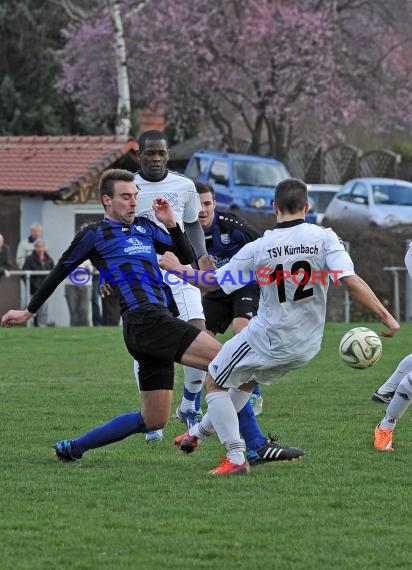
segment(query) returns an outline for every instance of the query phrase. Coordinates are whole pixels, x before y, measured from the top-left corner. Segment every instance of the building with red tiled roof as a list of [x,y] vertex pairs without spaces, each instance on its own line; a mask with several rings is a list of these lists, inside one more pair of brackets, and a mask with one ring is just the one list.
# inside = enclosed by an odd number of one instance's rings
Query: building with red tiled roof
[[[37,222],[43,226],[43,235],[49,245],[49,253],[56,261],[70,242],[81,223],[103,217],[103,212],[98,193],[98,183],[101,173],[108,168],[123,168],[133,171],[139,169],[136,154],[138,146],[135,140],[122,141],[117,136],[97,136],[21,137],[0,137],[0,231],[10,248],[13,260],[19,241],[29,235],[30,224]],[[0,294],[0,315],[12,305],[18,307],[19,301],[18,287],[20,278],[13,277],[8,280],[2,280]],[[67,324],[68,316],[65,300],[58,290],[50,301],[50,311],[56,324]]]
[[106,169],[113,166],[120,161],[124,164],[128,160],[133,169],[137,167],[135,152],[138,147],[136,140],[123,142],[114,136],[77,136],[43,137],[33,136],[29,137],[0,137],[0,192],[35,193],[46,194],[67,199],[77,193],[82,189],[95,185],[101,173]]

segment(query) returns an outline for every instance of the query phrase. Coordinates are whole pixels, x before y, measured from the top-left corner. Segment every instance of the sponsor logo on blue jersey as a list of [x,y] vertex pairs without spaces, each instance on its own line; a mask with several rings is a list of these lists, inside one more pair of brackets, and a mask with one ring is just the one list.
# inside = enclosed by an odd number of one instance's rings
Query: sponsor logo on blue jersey
[[134,237],[131,237],[126,240],[127,242],[133,244],[129,247],[126,247],[124,250],[125,253],[129,253],[129,255],[138,252],[151,252],[151,245],[146,245],[138,239]]

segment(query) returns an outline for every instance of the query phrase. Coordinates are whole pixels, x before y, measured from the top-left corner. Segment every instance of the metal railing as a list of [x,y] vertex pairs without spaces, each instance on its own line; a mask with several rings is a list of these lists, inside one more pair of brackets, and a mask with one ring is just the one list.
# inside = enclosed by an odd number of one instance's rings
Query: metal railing
[[[41,276],[39,275],[47,276],[50,272],[50,270],[10,270],[9,272],[10,276],[19,276],[23,278],[24,282],[25,291],[24,306],[25,308],[29,304],[31,295],[30,294],[30,281],[32,276]],[[31,319],[28,320],[26,324],[29,327],[34,325]]]
[[47,276],[50,272],[50,270],[9,270],[10,276],[20,276],[24,278],[25,286],[25,306],[27,306],[30,300],[30,281],[32,276],[38,276],[42,275]]
[[391,272],[393,277],[393,296],[394,316],[399,323],[400,320],[400,300],[399,277],[399,272],[405,272],[407,267],[397,266],[391,266],[389,267],[384,267],[383,270]]

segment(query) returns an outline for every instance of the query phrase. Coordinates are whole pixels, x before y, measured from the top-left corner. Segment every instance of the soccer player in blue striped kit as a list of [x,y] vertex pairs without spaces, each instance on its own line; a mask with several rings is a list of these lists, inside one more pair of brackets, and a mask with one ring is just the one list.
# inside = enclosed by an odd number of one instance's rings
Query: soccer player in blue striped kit
[[[157,255],[169,251],[175,252],[184,265],[192,261],[193,253],[190,245],[176,221],[173,209],[165,198],[154,198],[153,209],[157,219],[163,223],[169,232],[164,231],[146,217],[135,217],[138,190],[134,182],[133,174],[127,171],[115,169],[106,171],[101,178],[99,190],[102,203],[105,209],[105,217],[101,222],[90,224],[78,233],[69,247],[33,297],[25,310],[10,310],[2,317],[1,325],[7,327],[22,324],[31,318],[64,279],[86,259],[90,259],[103,278],[107,279],[119,296],[123,322],[124,341],[129,352],[139,363],[139,379],[141,394],[141,410],[119,416],[75,439],[58,441],[54,447],[57,457],[65,461],[76,461],[87,451],[118,441],[136,433],[144,433],[164,427],[169,419],[174,379],[174,361],[205,371],[209,363],[222,346],[208,334],[177,318],[178,311],[170,288],[163,280],[157,260]],[[294,448],[282,447],[282,454],[294,454]]]
[[22,324],[31,318],[64,279],[85,260],[89,259],[99,271],[102,278],[107,279],[119,297],[123,321],[123,335],[127,350],[140,364],[139,378],[141,391],[141,411],[124,414],[76,439],[58,441],[54,447],[58,458],[68,461],[79,459],[85,451],[117,441],[135,433],[144,433],[165,426],[169,418],[174,378],[174,362],[179,362],[205,370],[209,361],[219,350],[220,344],[204,332],[176,318],[178,312],[170,287],[163,281],[156,257],[167,250],[175,252],[184,264],[193,261],[193,250],[176,221],[173,209],[164,198],[156,198],[153,202],[153,209],[157,219],[165,225],[167,232],[145,217],[135,217],[138,193],[133,174],[124,170],[115,169],[104,172],[100,181],[100,197],[105,210],[105,218],[100,222],[90,224],[78,233],[69,247],[33,297],[25,310],[10,310],[2,317],[1,325],[7,327]]

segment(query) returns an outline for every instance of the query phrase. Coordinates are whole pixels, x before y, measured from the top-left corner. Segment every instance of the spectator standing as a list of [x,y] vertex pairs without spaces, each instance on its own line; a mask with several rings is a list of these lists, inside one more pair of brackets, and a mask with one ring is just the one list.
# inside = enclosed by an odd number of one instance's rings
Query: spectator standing
[[70,315],[70,326],[90,326],[90,320],[89,316],[91,307],[92,279],[94,268],[89,259],[82,263],[74,270],[70,274],[66,280],[65,289],[65,295]]
[[[42,238],[42,226],[36,222],[30,225],[30,234],[27,238],[20,241],[17,248],[16,257],[16,264],[19,270],[23,269],[24,264],[29,255],[33,254],[34,246],[34,242],[38,239]],[[26,290],[26,281],[24,281],[24,285],[20,291],[20,299],[21,307],[23,308],[27,305],[28,293]]]
[[25,261],[29,255],[33,252],[34,248],[34,244],[36,240],[42,238],[42,226],[38,223],[33,223],[30,227],[30,234],[27,238],[20,241],[17,248],[16,259],[17,268],[22,269]]
[[101,296],[100,289],[100,275],[94,272],[92,276],[92,291],[91,295],[92,315],[92,326],[102,326]]
[[[43,239],[39,238],[34,241],[34,251],[28,256],[23,265],[23,270],[29,270],[33,271],[44,270],[51,270],[54,266],[54,261],[49,255],[46,250],[46,243]],[[41,327],[47,327],[47,317],[48,311],[46,302],[38,310],[34,318],[34,326]],[[30,295],[33,296],[37,291],[47,276],[45,275],[32,275],[30,281]]]
[[5,243],[4,237],[0,233],[0,281],[3,277],[8,278],[10,275],[9,270],[12,268],[9,247]]

